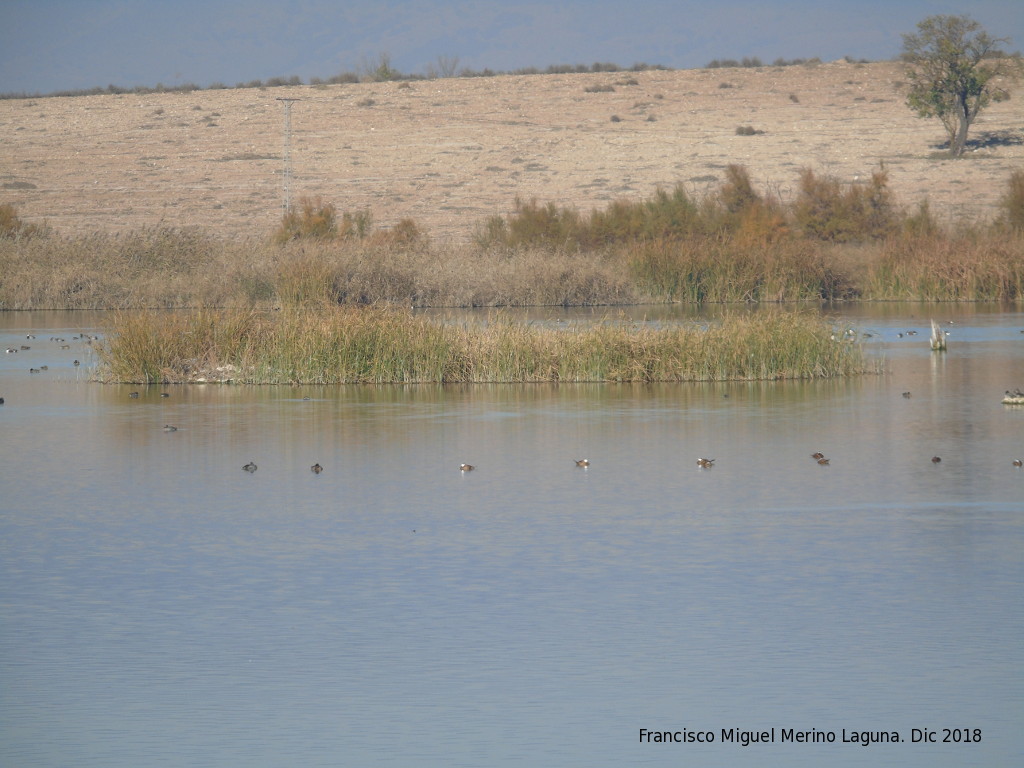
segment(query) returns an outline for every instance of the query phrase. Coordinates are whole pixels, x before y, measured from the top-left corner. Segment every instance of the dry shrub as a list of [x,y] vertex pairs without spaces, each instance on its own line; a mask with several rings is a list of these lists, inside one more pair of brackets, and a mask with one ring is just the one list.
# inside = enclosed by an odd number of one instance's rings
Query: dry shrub
[[887,184],[887,172],[883,169],[872,173],[870,184],[845,186],[833,177],[815,175],[811,169],[805,167],[800,174],[800,187],[798,197],[793,206],[793,219],[807,237],[834,242],[854,242],[881,238],[891,233],[896,225],[897,217]]
[[1009,178],[1007,190],[1000,201],[1000,207],[1002,211],[1002,222],[1012,230],[1019,232],[1024,232],[1024,170],[1019,169],[1012,172]]
[[10,239],[34,237],[48,234],[46,227],[24,222],[18,215],[14,206],[6,203],[0,205],[0,239]]
[[324,203],[320,197],[310,197],[304,196],[299,199],[297,206],[290,206],[283,215],[281,223],[274,235],[274,242],[282,243],[298,239],[318,239],[322,240],[333,239],[338,236],[337,213],[335,206],[329,203]]
[[388,230],[381,230],[370,235],[368,242],[371,247],[386,249],[403,249],[424,248],[429,245],[429,238],[417,223],[412,218],[403,218]]

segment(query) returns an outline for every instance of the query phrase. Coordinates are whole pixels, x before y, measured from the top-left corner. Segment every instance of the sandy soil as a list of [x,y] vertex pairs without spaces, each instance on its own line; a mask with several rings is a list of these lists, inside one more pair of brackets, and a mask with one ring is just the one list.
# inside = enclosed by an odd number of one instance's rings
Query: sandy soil
[[[957,162],[934,157],[946,137],[938,120],[920,120],[903,104],[899,64],[835,62],[809,66],[529,76],[381,83],[0,101],[0,202],[13,202],[26,221],[44,221],[67,235],[124,230],[146,225],[197,226],[227,237],[266,236],[279,223],[285,191],[285,108],[281,98],[292,98],[290,143],[291,195],[321,195],[342,210],[369,209],[382,227],[411,216],[436,240],[465,241],[485,217],[510,211],[516,195],[590,210],[616,198],[638,198],[683,181],[697,195],[718,184],[728,163],[744,164],[758,186],[792,200],[801,166],[850,182],[864,179],[884,161],[896,199],[907,208],[926,198],[943,218],[991,218],[1011,170],[1024,167],[1024,88],[1016,84],[1009,101],[990,106],[972,127],[970,156]],[[752,126],[759,135],[736,135],[738,126]]]

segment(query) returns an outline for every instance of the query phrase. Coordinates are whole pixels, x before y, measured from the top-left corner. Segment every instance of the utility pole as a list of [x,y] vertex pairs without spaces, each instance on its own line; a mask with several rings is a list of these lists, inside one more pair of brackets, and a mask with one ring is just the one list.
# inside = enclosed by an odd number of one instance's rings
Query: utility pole
[[291,178],[292,174],[291,161],[291,109],[292,103],[300,99],[294,98],[284,98],[280,97],[276,99],[283,103],[284,109],[283,167],[283,205],[284,215],[291,210]]

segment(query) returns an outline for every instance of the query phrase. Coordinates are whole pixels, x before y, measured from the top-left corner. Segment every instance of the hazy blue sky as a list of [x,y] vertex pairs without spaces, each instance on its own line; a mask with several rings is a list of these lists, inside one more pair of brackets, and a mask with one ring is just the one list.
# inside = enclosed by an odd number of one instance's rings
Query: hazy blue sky
[[1024,50],[1024,0],[705,0],[575,0],[512,2],[505,0],[53,0],[0,0],[0,92],[43,92],[114,84],[122,86],[220,82],[231,85],[244,81],[296,75],[304,80],[355,70],[387,53],[393,66],[405,73],[424,73],[442,57],[458,58],[460,67],[501,70],[556,64],[611,62],[625,66],[644,61],[679,68],[701,67],[716,58],[758,57],[767,63],[779,57],[836,59],[846,55],[874,60],[891,58],[901,50],[901,33],[914,32],[916,23],[930,14],[969,14],[995,36],[1012,38],[1011,50]]

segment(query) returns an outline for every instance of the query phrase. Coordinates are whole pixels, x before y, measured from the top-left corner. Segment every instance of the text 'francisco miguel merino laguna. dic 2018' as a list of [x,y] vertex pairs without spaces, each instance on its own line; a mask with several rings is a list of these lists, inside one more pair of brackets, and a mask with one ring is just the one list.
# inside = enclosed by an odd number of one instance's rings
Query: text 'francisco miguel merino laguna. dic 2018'
[[[898,731],[877,731],[841,729],[838,733],[834,731],[813,729],[805,730],[772,727],[766,730],[747,730],[736,728],[724,728],[717,734],[712,730],[705,731],[684,729],[667,731],[640,729],[640,742],[645,743],[712,743],[735,744],[746,747],[755,744],[794,743],[843,743],[864,746],[880,743],[898,743],[904,741]],[[932,741],[919,735],[930,732],[925,729],[914,729],[911,742]]]

